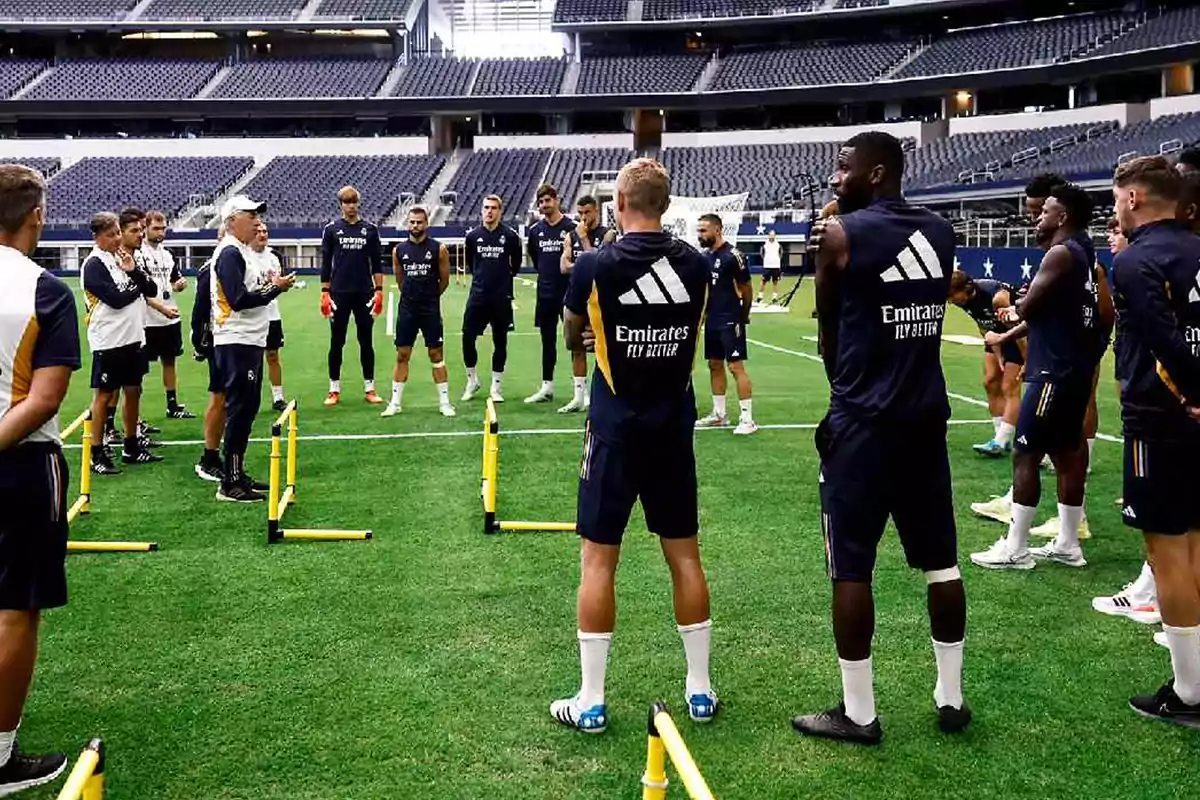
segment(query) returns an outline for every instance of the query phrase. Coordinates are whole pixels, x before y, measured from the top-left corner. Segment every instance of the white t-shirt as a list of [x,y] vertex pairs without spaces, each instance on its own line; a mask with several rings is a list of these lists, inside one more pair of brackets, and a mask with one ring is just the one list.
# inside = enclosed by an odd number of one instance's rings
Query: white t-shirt
[[[144,242],[138,253],[139,260],[157,286],[157,299],[168,307],[178,308],[172,287],[176,274],[174,257],[171,252],[161,245],[156,247]],[[163,315],[147,304],[146,309],[146,327],[163,327],[180,323],[180,318],[171,319]]]
[[781,257],[782,249],[781,244],[777,241],[772,241],[768,240],[763,245],[762,251],[763,265],[763,269],[777,270],[781,268]]

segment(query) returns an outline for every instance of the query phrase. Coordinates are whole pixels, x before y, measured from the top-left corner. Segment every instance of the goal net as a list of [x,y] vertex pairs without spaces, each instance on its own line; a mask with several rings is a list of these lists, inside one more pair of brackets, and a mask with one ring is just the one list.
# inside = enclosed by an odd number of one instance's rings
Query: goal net
[[[696,228],[700,218],[703,214],[715,213],[722,219],[724,239],[736,247],[738,240],[738,234],[749,193],[739,193],[712,197],[671,196],[669,206],[662,220],[663,230],[699,248]],[[603,224],[611,229],[616,227],[615,202],[610,200],[603,204]]]

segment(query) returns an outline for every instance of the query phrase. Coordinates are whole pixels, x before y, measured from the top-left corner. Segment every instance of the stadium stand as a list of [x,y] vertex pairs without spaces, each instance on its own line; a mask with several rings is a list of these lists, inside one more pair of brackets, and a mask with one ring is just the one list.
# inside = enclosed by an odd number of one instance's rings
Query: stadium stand
[[1103,56],[1140,50],[1146,50],[1180,43],[1200,41],[1200,7],[1192,7],[1167,11],[1103,46],[1088,55]]
[[1014,175],[1020,177],[1040,171],[1056,171],[1069,176],[1108,175],[1119,162],[1134,156],[1155,155],[1180,149],[1200,142],[1200,113],[1161,116],[1155,119],[1132,124],[1089,139],[1073,147],[1045,157],[1036,164],[1023,165],[1014,171]]
[[885,74],[907,55],[913,45],[905,43],[866,43],[846,45],[815,45],[806,47],[734,53],[722,61],[708,89],[718,91],[774,87],[870,82]]
[[296,18],[307,3],[303,0],[154,0],[141,15],[142,20],[210,20],[255,19],[263,20]]
[[411,0],[324,0],[317,9],[315,16],[319,18],[330,18],[360,20],[404,20],[412,3]]
[[376,94],[394,63],[389,60],[263,60],[235,65],[210,94],[215,98],[307,98],[370,97]]
[[482,199],[489,194],[498,194],[504,200],[504,220],[511,224],[523,222],[537,185],[545,171],[551,151],[547,149],[515,149],[511,150],[483,150],[474,152],[464,160],[446,191],[458,194],[447,224],[473,224],[478,222]]
[[628,12],[628,0],[558,0],[555,6],[553,19],[554,23],[565,23],[625,20]]
[[482,61],[479,73],[472,91],[472,96],[485,96],[554,95],[558,93],[566,68],[566,61],[561,58],[545,58],[535,59],[506,58],[502,59],[489,59]]
[[890,0],[835,0],[834,9],[856,9],[889,6]]
[[244,193],[267,204],[267,219],[271,224],[281,227],[322,227],[337,215],[336,191],[349,183],[359,189],[362,198],[361,211],[363,218],[381,224],[398,205],[400,195],[407,192],[421,197],[445,163],[444,156],[283,156],[275,158],[244,187]]
[[472,71],[477,62],[473,60],[438,58],[419,58],[413,60],[404,68],[392,95],[398,97],[440,97],[465,95],[469,86]]
[[662,55],[638,57],[625,56],[593,58],[582,60],[577,94],[649,94],[665,92],[688,92],[693,90],[708,60],[705,55]]
[[822,0],[733,0],[726,2],[719,0],[646,0],[643,9],[643,20],[660,20],[746,16],[768,16],[785,13],[789,14],[811,12],[822,4]]
[[18,59],[20,60],[6,60],[0,61],[0,99],[8,99],[23,86],[35,77],[49,65],[47,62],[34,60]]
[[1072,146],[1094,126],[1087,123],[1034,129],[977,132],[960,134],[928,142],[908,155],[905,182],[910,188],[926,188],[959,183],[959,173],[969,172],[990,175],[991,181],[1012,177],[1014,159],[1019,165],[1028,162],[1037,172],[1042,154]]
[[127,103],[148,100],[179,100],[193,97],[217,72],[220,64],[211,61],[175,60],[81,60],[62,62],[40,83],[23,97],[34,100],[109,100]]
[[35,169],[41,172],[44,177],[48,179],[54,176],[61,164],[60,160],[56,158],[23,158],[18,161],[25,166]]
[[194,201],[209,201],[230,187],[253,166],[253,159],[242,157],[103,157],[84,159],[58,173],[51,179],[52,190],[48,192],[47,225],[53,227],[72,227],[84,225],[97,210],[117,210],[131,205],[162,210],[172,218]]
[[606,171],[615,172],[634,157],[634,151],[618,148],[607,148],[603,149],[559,149],[552,154],[546,174],[546,181],[558,189],[564,211],[570,214],[579,195],[582,173],[586,171]]
[[823,176],[827,174],[836,157],[839,142],[817,142],[811,143],[728,146],[685,148],[667,148],[662,151],[663,162],[673,176],[673,190],[680,195],[703,196],[749,192],[746,209],[774,208],[785,195],[795,195],[806,183],[798,174],[804,171]]
[[109,20],[122,18],[136,4],[137,0],[5,0],[0,5],[0,19],[9,20],[55,20],[59,19],[84,20]]
[[1134,23],[1134,16],[1085,14],[1069,17],[972,29],[951,33],[932,44],[930,48],[896,73],[895,78],[905,78],[999,70],[1051,63],[1085,55],[1111,40]]

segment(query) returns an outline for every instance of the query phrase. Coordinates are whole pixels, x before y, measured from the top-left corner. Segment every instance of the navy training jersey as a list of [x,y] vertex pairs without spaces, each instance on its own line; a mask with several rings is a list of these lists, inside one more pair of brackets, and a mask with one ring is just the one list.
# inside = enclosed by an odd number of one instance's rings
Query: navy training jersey
[[400,307],[414,311],[427,312],[438,312],[441,291],[439,267],[441,243],[427,235],[419,244],[409,239],[402,240],[394,246],[394,254],[403,275],[401,288]]
[[708,262],[696,249],[664,232],[629,233],[618,242],[581,255],[572,272],[565,305],[573,314],[587,317],[596,336],[595,351],[596,362],[588,429],[600,439],[617,442],[640,436],[691,436],[696,412],[691,376],[710,277]]
[[561,260],[564,245],[564,236],[575,231],[576,223],[563,215],[557,224],[552,225],[544,219],[538,221],[527,230],[527,245],[531,261],[537,274],[537,297],[558,302],[565,294],[569,276],[562,273]]
[[849,259],[841,278],[836,358],[831,381],[831,410],[861,417],[924,421],[948,419],[950,411],[940,357],[941,337],[955,252],[955,235],[950,222],[925,209],[909,205],[901,198],[886,198],[839,218],[847,239]]
[[1200,435],[1200,426],[1185,414],[1181,398],[1200,405],[1200,239],[1183,224],[1170,219],[1141,226],[1129,235],[1129,246],[1115,259],[1113,293],[1117,312],[1116,375],[1121,391],[1124,433],[1145,439],[1195,437]]
[[992,279],[974,279],[975,292],[962,308],[976,323],[982,333],[991,332],[1003,333],[1007,329],[1006,325],[997,319],[994,306],[995,296],[1002,291],[1008,292],[1011,298],[1015,293],[1011,285]]
[[476,227],[467,233],[464,242],[467,264],[473,276],[469,298],[471,302],[498,302],[512,300],[512,279],[520,269],[522,257],[520,238],[516,231],[504,224],[500,224],[492,231],[483,226]]
[[[602,225],[598,225],[588,232],[588,239],[591,245],[591,249],[596,249],[600,247],[609,229]],[[578,224],[571,235],[572,249],[572,261],[577,260],[582,253],[587,252],[584,248],[581,242]]]
[[375,290],[374,275],[383,273],[381,240],[376,226],[361,219],[353,223],[342,218],[326,225],[322,238],[322,258],[321,283],[329,283],[331,292],[369,294]]
[[1070,273],[1042,314],[1028,321],[1028,329],[1025,382],[1055,382],[1069,380],[1091,381],[1101,354],[1098,344],[1101,334],[1093,267],[1095,260],[1094,246],[1075,237],[1060,244],[1071,254],[1072,264]]
[[728,242],[724,242],[720,247],[705,253],[711,272],[711,285],[707,316],[707,320],[709,325],[724,325],[744,322],[743,305],[742,298],[738,290],[739,284],[748,284],[751,279],[749,269],[742,254]]

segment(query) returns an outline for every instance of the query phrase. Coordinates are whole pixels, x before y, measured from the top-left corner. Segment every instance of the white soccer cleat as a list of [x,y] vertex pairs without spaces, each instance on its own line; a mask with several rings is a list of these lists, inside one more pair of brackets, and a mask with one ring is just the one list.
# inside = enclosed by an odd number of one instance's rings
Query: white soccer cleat
[[1011,501],[1005,497],[995,496],[990,501],[979,503],[972,503],[970,507],[972,512],[978,515],[1007,525],[1011,524]]
[[[1030,535],[1043,538],[1056,538],[1060,532],[1061,522],[1057,516],[1051,518],[1041,525],[1031,529]],[[1078,539],[1083,540],[1091,538],[1091,534],[1088,525],[1086,515],[1081,520],[1078,532]]]
[[1135,596],[1132,591],[1133,584],[1128,584],[1117,594],[1110,597],[1096,597],[1092,599],[1092,607],[1097,611],[1106,615],[1123,617],[1139,623],[1155,625],[1161,623],[1161,614],[1154,599]]
[[401,413],[402,409],[401,405],[393,403],[389,403],[379,416],[384,417],[391,417]]
[[711,413],[706,416],[698,420],[695,424],[696,428],[711,428],[724,427],[728,425],[726,418],[719,416],[715,413]]
[[752,420],[739,420],[738,424],[735,428],[733,432],[736,435],[743,436],[752,435],[758,431],[758,425]]
[[454,406],[448,403],[439,405],[439,413],[444,417],[451,418],[456,417],[456,410]]
[[987,550],[971,554],[969,559],[976,565],[984,568],[998,570],[1006,569],[1025,570],[1033,569],[1036,563],[1028,550],[1013,551],[1009,546],[1005,537],[1001,538]]
[[568,404],[558,409],[558,413],[563,414],[574,413],[587,410],[587,401],[578,397],[574,397]]
[[489,397],[493,403],[503,403],[504,399],[499,388],[492,388],[490,392]]
[[529,404],[545,403],[553,400],[554,396],[553,388],[543,385],[537,392],[524,399],[524,403]]
[[461,398],[461,402],[468,402],[476,396],[481,388],[479,381],[469,380],[466,388]]
[[1058,547],[1057,542],[1052,542],[1043,547],[1029,549],[1029,555],[1040,561],[1049,561],[1075,568],[1081,568],[1087,565],[1082,549],[1078,546],[1062,549]]
[[579,707],[577,696],[552,702],[549,709],[551,717],[556,721],[562,724],[590,734],[598,734],[603,733],[607,726],[606,705],[596,705],[584,710]]

